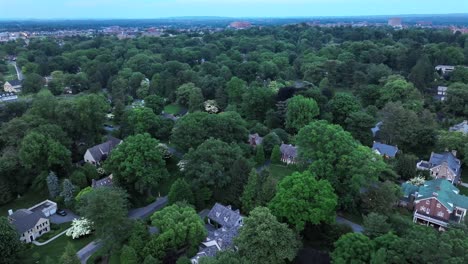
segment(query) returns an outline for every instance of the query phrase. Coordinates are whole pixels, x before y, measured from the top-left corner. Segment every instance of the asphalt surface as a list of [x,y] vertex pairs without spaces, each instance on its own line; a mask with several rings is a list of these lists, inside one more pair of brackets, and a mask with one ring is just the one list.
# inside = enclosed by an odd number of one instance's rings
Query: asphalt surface
[[55,214],[49,217],[50,221],[55,224],[60,224],[68,222],[72,222],[75,219],[80,217],[68,209],[62,209],[67,212],[67,215],[65,216],[61,216],[57,214]]

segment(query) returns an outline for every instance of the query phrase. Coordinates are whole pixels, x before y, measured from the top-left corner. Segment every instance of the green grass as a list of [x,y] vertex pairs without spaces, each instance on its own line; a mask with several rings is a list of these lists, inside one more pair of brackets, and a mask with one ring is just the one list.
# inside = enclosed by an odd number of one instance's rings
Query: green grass
[[176,104],[169,104],[171,105],[166,105],[164,108],[164,112],[166,113],[175,115],[179,113],[182,109],[182,107]]
[[[30,249],[23,253],[24,259],[20,262],[25,264],[32,263],[37,263],[41,264],[45,262],[46,257],[49,257],[52,261],[52,263],[59,263],[59,259],[65,250],[65,248],[69,242],[73,245],[76,251],[78,251],[86,245],[95,239],[95,236],[93,235],[75,240],[70,237],[64,235],[46,245],[40,246],[31,245]],[[40,256],[39,262],[34,262],[32,255],[37,252]]]
[[273,177],[279,181],[285,177],[297,171],[299,171],[295,165],[285,165],[271,164],[269,168],[270,174]]
[[7,204],[3,205],[0,206],[0,216],[6,216],[8,215],[8,211],[9,209],[13,209],[15,211],[19,209],[26,209],[31,207],[36,204],[45,200],[49,197],[45,194],[30,190],[26,194],[19,198]]
[[17,79],[17,74],[14,66],[10,64],[8,64],[7,66],[8,68],[8,72],[4,74],[6,75],[4,77],[5,81],[9,81]]
[[66,222],[68,223],[56,224],[51,223],[51,231],[46,233],[37,239],[35,240],[39,242],[44,242],[50,239],[59,234],[67,229],[71,226],[71,222]]

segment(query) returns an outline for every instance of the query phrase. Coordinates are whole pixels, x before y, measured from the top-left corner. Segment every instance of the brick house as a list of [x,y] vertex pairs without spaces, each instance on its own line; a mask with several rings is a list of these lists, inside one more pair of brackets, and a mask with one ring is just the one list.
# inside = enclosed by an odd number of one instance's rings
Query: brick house
[[459,194],[459,189],[457,188],[445,179],[440,178],[431,181],[427,181],[421,186],[415,186],[409,183],[403,183],[402,188],[404,195],[404,199],[407,199],[414,208],[413,222],[441,228],[446,228],[449,223],[462,223],[468,209],[468,197]]
[[453,184],[458,184],[460,180],[461,174],[461,161],[456,158],[456,150],[451,152],[445,152],[440,154],[432,152],[429,161],[421,161],[417,163],[416,167],[420,170],[429,170],[432,177],[436,179],[442,178],[449,181]]

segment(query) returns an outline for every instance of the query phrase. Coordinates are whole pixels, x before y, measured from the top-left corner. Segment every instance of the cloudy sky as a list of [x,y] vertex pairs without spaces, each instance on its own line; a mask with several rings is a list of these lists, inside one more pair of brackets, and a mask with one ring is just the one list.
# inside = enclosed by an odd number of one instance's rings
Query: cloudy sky
[[0,0],[0,19],[17,18],[37,18],[42,19],[55,18],[151,18],[189,16],[217,16],[240,17],[272,17],[311,16],[347,16],[372,15],[421,14],[468,13],[468,0]]

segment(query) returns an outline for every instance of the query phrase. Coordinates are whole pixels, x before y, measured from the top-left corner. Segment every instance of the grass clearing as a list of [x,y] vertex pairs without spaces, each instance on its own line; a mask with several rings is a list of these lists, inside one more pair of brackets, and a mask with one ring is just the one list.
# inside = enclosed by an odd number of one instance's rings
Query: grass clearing
[[169,104],[164,107],[164,112],[169,114],[176,115],[182,110],[182,107],[176,104]]
[[43,235],[37,239],[35,240],[39,242],[44,242],[50,239],[64,231],[70,227],[71,227],[71,222],[66,222],[68,223],[56,224],[51,223],[51,231],[48,232]]
[[31,207],[38,203],[43,201],[47,199],[48,198],[47,194],[34,191],[30,190],[31,191],[28,191],[22,196],[9,203],[0,206],[0,216],[7,216],[8,214],[8,210],[12,208],[14,212],[15,211],[19,209],[26,209]]
[[[27,249],[24,253],[24,259],[21,260],[21,263],[29,264],[30,263],[45,263],[46,257],[49,257],[52,261],[52,263],[59,263],[59,260],[64,251],[68,243],[71,243],[74,247],[77,252],[86,245],[94,240],[96,236],[92,235],[77,239],[73,239],[65,235],[63,235],[46,245],[40,246],[31,245],[31,248]],[[38,255],[34,253],[38,253],[40,258],[36,260],[32,257],[33,254]]]
[[301,171],[294,165],[287,165],[271,164],[269,167],[269,169],[270,175],[279,181],[283,179],[285,177],[297,171]]
[[9,64],[7,65],[8,71],[4,76],[5,81],[9,81],[18,79],[15,67],[11,64]]

